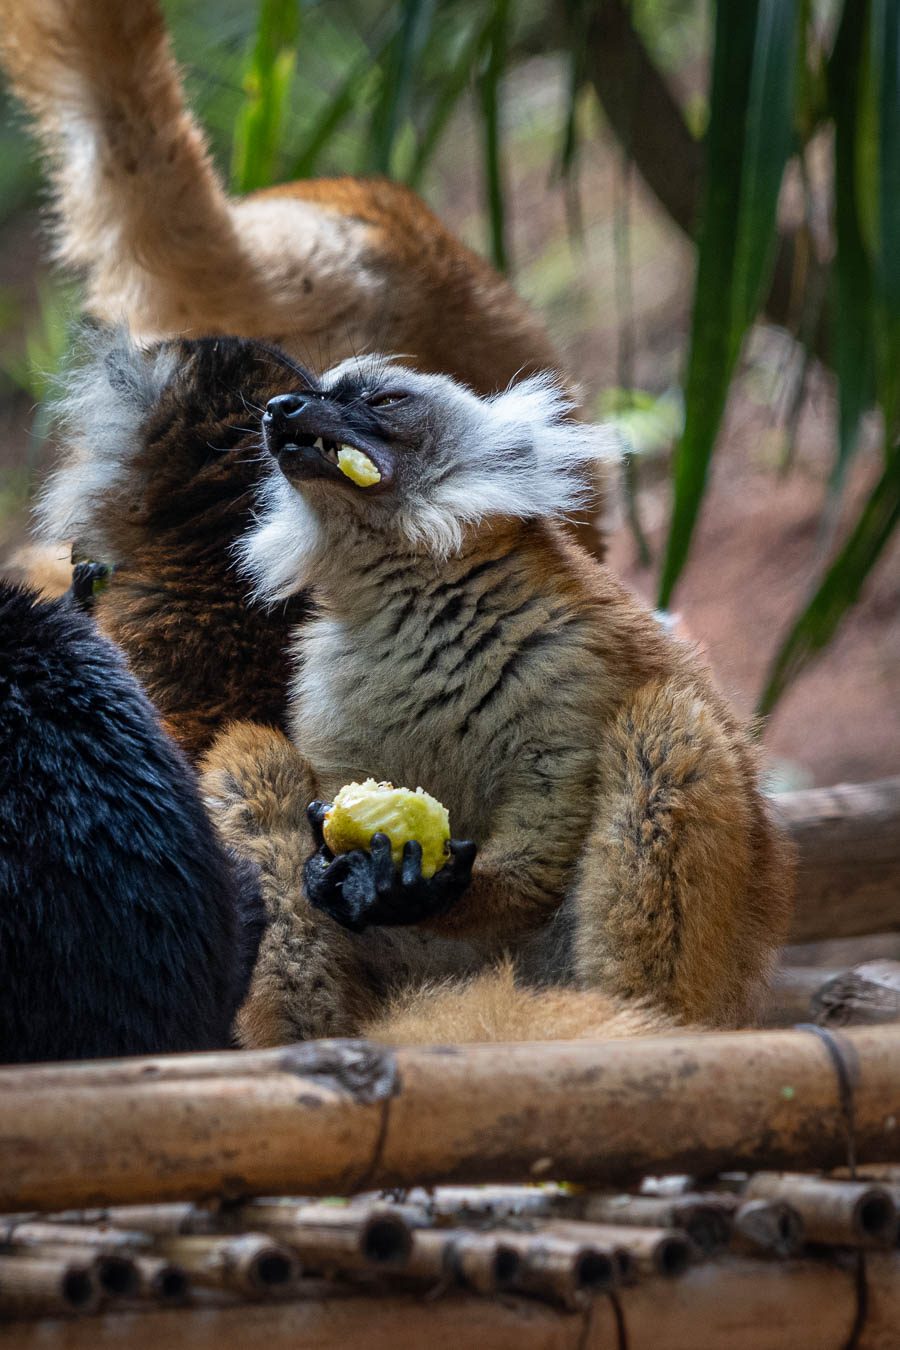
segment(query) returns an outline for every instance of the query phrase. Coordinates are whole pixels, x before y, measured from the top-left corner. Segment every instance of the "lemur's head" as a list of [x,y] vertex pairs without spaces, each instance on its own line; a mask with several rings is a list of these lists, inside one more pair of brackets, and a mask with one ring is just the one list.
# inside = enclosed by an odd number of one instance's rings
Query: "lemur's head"
[[482,399],[449,377],[412,371],[377,356],[345,361],[316,382],[270,399],[262,422],[265,445],[282,471],[269,482],[261,523],[242,546],[245,563],[262,593],[276,600],[302,585],[307,559],[321,543],[333,550],[342,533],[358,541],[360,530],[390,536],[405,547],[440,557],[459,550],[469,531],[497,518],[565,517],[584,504],[590,496],[589,462],[612,454],[613,435],[570,419],[571,404],[552,375],[533,376],[497,395]]

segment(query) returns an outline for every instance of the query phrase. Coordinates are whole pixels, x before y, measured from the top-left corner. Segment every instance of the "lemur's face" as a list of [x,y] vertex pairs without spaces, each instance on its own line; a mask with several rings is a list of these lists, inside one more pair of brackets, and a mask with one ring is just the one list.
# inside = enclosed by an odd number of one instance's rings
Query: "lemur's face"
[[259,594],[278,599],[295,590],[321,530],[328,534],[328,557],[361,529],[399,538],[404,546],[443,557],[461,548],[468,534],[500,518],[561,517],[576,509],[586,496],[587,467],[610,443],[598,444],[596,430],[570,419],[571,403],[552,376],[535,376],[490,398],[481,398],[449,377],[410,370],[374,356],[343,362],[316,381],[300,382],[292,392],[269,398],[262,421],[265,444],[282,471],[266,480],[264,515],[241,549],[246,569],[256,577]]
[[288,480],[300,490],[318,497],[321,485],[346,493],[360,505],[363,498],[381,498],[378,515],[422,492],[438,477],[454,468],[450,448],[465,443],[465,411],[474,420],[480,406],[479,399],[451,381],[390,365],[381,358],[348,361],[326,373],[318,383],[270,399],[262,420],[265,444]]

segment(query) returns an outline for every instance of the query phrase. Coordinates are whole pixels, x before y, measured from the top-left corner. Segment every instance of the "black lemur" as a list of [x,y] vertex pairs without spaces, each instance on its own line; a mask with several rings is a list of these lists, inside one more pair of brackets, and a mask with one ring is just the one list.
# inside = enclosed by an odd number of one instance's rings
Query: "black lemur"
[[246,992],[265,922],[255,868],[233,858],[220,846],[203,810],[192,768],[158,723],[157,715],[117,649],[66,600],[42,602],[26,589],[0,584],[0,988],[0,1060],[5,1062],[99,1057],[228,1047],[232,1020]]

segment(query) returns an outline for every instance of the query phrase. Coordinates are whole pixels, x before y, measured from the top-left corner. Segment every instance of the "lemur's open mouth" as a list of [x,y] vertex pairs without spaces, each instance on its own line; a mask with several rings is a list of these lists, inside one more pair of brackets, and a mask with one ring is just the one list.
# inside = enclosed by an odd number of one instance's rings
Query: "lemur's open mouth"
[[392,479],[392,464],[388,448],[382,443],[355,433],[352,441],[340,435],[341,409],[317,393],[277,396],[269,401],[262,422],[265,444],[289,480],[322,477],[348,482],[369,491],[389,486]]

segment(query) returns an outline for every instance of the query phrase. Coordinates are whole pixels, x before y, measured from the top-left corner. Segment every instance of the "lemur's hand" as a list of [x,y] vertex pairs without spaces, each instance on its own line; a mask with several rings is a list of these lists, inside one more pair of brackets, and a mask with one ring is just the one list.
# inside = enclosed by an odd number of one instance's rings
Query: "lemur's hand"
[[426,879],[421,876],[422,848],[415,840],[404,845],[399,874],[394,868],[390,840],[386,834],[377,833],[372,836],[369,851],[355,850],[335,856],[325,843],[322,831],[328,804],[315,800],[308,808],[308,816],[318,848],[305,864],[304,881],[307,897],[313,906],[323,910],[344,927],[359,933],[371,925],[411,925],[443,914],[456,902],[468,886],[477,846],[469,841],[449,841],[450,859],[433,877]]

